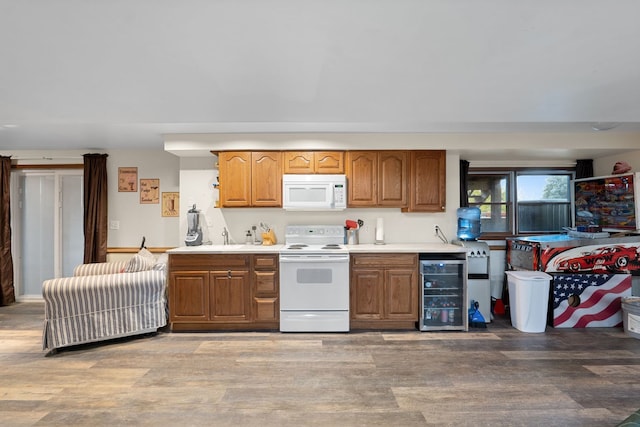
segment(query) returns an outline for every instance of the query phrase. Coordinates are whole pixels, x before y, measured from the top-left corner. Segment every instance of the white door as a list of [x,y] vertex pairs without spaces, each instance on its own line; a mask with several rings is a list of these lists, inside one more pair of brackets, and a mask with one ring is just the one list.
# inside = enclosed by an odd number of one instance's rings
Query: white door
[[43,281],[50,278],[71,276],[76,265],[82,263],[84,246],[83,231],[83,172],[79,170],[56,170],[54,171],[17,171],[13,173],[11,181],[12,187],[11,201],[12,213],[12,252],[14,260],[14,277],[16,296],[18,300],[41,298],[41,286]]

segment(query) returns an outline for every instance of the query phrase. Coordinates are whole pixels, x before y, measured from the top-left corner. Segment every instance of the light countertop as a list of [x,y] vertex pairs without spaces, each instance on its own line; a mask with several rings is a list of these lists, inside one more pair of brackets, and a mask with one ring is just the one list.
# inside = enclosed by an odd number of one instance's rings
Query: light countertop
[[222,245],[218,244],[216,245],[184,246],[168,250],[167,253],[172,254],[239,254],[262,253],[278,253],[285,245],[279,244],[266,246],[260,245],[231,244],[227,245]]
[[426,253],[463,253],[467,251],[464,247],[458,245],[439,243],[391,243],[382,245],[372,244],[346,245],[346,247],[350,253]]
[[[370,244],[348,245],[345,246],[350,253],[463,253],[467,250],[461,246],[451,244],[435,243],[392,243],[382,245]],[[173,254],[239,254],[262,253],[278,253],[286,245],[278,244],[269,246],[257,245],[231,244],[229,245],[215,245],[185,246],[172,249],[166,252]]]

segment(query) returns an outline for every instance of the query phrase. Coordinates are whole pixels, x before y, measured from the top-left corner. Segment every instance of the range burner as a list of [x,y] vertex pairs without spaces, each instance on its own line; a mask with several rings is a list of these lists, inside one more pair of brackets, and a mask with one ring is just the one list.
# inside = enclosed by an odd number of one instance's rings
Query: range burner
[[323,246],[322,245],[321,249],[326,250],[337,249],[341,249],[342,247],[341,245],[337,244],[327,244]]
[[309,246],[305,244],[292,244],[288,246],[287,249],[303,249]]

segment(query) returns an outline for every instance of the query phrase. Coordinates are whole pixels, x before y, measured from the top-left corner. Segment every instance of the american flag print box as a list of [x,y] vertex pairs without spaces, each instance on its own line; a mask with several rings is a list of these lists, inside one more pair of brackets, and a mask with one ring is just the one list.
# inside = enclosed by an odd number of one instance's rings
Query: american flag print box
[[630,274],[604,274],[594,273],[592,274],[553,274],[553,326],[557,328],[610,327],[617,327],[622,325],[622,320],[621,298],[631,295],[632,280]]

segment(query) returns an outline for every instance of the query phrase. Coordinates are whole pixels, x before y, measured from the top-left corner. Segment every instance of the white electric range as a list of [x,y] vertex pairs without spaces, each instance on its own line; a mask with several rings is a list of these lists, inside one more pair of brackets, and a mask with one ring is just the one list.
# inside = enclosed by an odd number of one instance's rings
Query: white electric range
[[344,227],[340,225],[296,225],[285,227],[285,246],[280,252],[280,332],[349,332],[349,254],[344,245]]

